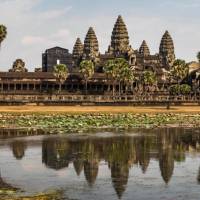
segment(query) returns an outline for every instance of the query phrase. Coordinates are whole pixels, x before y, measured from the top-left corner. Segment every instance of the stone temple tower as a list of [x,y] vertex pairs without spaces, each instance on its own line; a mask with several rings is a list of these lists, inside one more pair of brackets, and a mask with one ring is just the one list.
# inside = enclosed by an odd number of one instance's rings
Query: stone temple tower
[[83,53],[83,49],[84,47],[80,39],[81,38],[77,38],[77,39],[73,48],[73,53],[72,53],[74,64],[74,65],[78,65],[82,57]]
[[84,59],[93,60],[91,61],[97,62],[97,61],[99,57],[99,46],[97,38],[93,28],[91,26],[88,31],[84,41],[83,58]]
[[111,46],[110,44],[108,52],[111,54],[119,55],[124,54],[128,52],[130,48],[129,43],[129,38],[127,28],[123,20],[121,15],[119,15],[113,29],[111,39]]
[[142,44],[139,49],[139,54],[143,55],[144,56],[149,56],[150,55],[150,51],[148,46],[145,40],[143,40]]
[[169,70],[172,66],[175,60],[175,58],[174,45],[173,40],[168,31],[166,31],[163,36],[161,40],[159,51],[160,59],[161,59],[161,63],[163,66],[165,68]]

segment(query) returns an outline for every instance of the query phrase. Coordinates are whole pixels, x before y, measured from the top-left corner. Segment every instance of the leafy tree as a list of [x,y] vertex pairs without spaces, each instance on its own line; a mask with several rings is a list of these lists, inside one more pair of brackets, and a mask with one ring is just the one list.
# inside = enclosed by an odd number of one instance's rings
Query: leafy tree
[[143,84],[148,87],[155,85],[157,81],[157,78],[155,73],[151,71],[144,71],[143,76]]
[[179,95],[180,93],[180,86],[177,84],[175,85],[170,86],[169,90],[171,95]]
[[200,63],[200,50],[197,54],[197,58],[199,63]]
[[88,60],[85,60],[81,62],[80,65],[80,73],[82,73],[85,80],[86,88],[85,86],[86,90],[86,94],[87,94],[88,80],[93,76],[94,72],[94,65],[92,61]]
[[177,83],[176,85],[172,85],[170,88],[170,94],[175,95],[181,95],[179,94],[183,95],[187,95],[190,94],[191,90],[191,86],[186,84],[178,85]]
[[115,91],[115,83],[119,75],[119,67],[118,60],[116,59],[110,59],[112,60],[108,60],[105,65],[103,69],[104,71],[107,75],[112,81],[112,87],[113,85],[112,89],[113,95],[114,97]]
[[188,75],[189,71],[189,67],[187,63],[183,60],[179,59],[176,59],[174,63],[171,70],[170,71],[170,75],[177,83],[178,84],[180,85],[181,81]]
[[3,42],[7,35],[7,29],[4,25],[0,25],[0,46],[2,42]]
[[180,87],[180,92],[182,95],[186,95],[190,94],[191,90],[191,86],[186,84],[182,84]]
[[128,86],[131,86],[129,85],[133,86],[133,82],[136,81],[136,77],[133,71],[129,66],[129,65],[126,66],[120,70],[120,77],[121,81],[125,84],[126,89],[126,93],[127,91]]
[[111,78],[113,87],[113,96],[115,92],[115,85],[116,81],[119,81],[119,93],[120,91],[121,85],[121,81],[124,81],[125,79],[125,74],[127,74],[126,70],[127,71],[129,67],[129,66],[128,62],[123,58],[117,58],[109,60],[108,60],[104,67],[104,72]]
[[69,72],[67,66],[64,64],[59,64],[55,66],[54,65],[54,69],[53,73],[56,78],[56,79],[59,83],[59,92],[61,92],[61,87],[62,85],[66,80],[69,74]]

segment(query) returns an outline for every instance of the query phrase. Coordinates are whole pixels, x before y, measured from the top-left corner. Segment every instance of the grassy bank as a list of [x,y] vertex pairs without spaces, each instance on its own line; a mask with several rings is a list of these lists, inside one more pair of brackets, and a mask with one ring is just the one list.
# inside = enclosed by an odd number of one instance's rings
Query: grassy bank
[[112,114],[97,113],[89,114],[91,113],[81,114],[33,114],[6,113],[2,113],[0,116],[0,128],[33,128],[37,129],[58,130],[68,132],[83,132],[92,129],[100,129],[104,128],[113,129],[122,129],[143,128],[164,127],[175,126],[196,127],[200,127],[200,114],[176,113],[155,113],[149,114],[137,113],[130,113],[118,114],[120,113]]

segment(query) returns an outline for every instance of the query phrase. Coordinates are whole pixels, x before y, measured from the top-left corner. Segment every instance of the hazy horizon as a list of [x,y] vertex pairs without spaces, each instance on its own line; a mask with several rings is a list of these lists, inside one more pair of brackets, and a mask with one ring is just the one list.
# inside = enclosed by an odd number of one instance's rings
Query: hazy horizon
[[158,53],[161,37],[167,29],[173,38],[175,46],[176,57],[184,59],[189,62],[190,61],[196,60],[196,55],[199,50],[200,38],[200,28],[198,20],[200,16],[200,0],[170,0],[166,1],[162,0],[126,0],[122,1],[118,0],[101,1],[81,0],[0,0],[0,24],[6,25],[8,30],[8,35],[6,39],[2,44],[0,52],[0,71],[6,71],[10,68],[15,59],[22,58],[26,63],[27,68],[31,71],[36,67],[41,67],[42,57],[42,53],[47,49],[56,46],[67,48],[71,52],[74,44],[77,37],[80,37],[83,42],[88,29],[90,26],[94,27],[99,42],[100,52],[103,53],[106,51],[110,42],[111,34],[113,27],[118,15],[122,15],[128,29],[130,39],[130,43],[134,49],[138,49],[145,38],[152,54]]

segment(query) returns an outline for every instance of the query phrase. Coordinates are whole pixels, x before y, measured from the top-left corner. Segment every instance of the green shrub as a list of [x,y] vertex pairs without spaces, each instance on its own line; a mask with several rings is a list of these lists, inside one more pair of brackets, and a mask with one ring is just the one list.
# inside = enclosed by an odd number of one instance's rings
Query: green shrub
[[191,86],[186,84],[184,84],[180,86],[180,92],[183,96],[184,95],[190,94],[191,90]]
[[180,93],[180,86],[176,84],[177,85],[174,85],[170,86],[170,90],[169,90],[171,95],[179,95]]
[[177,84],[175,85],[170,86],[170,90],[169,90],[171,95],[181,95],[179,94],[183,95],[187,95],[190,94],[191,90],[191,86],[190,86],[186,84],[179,85]]

